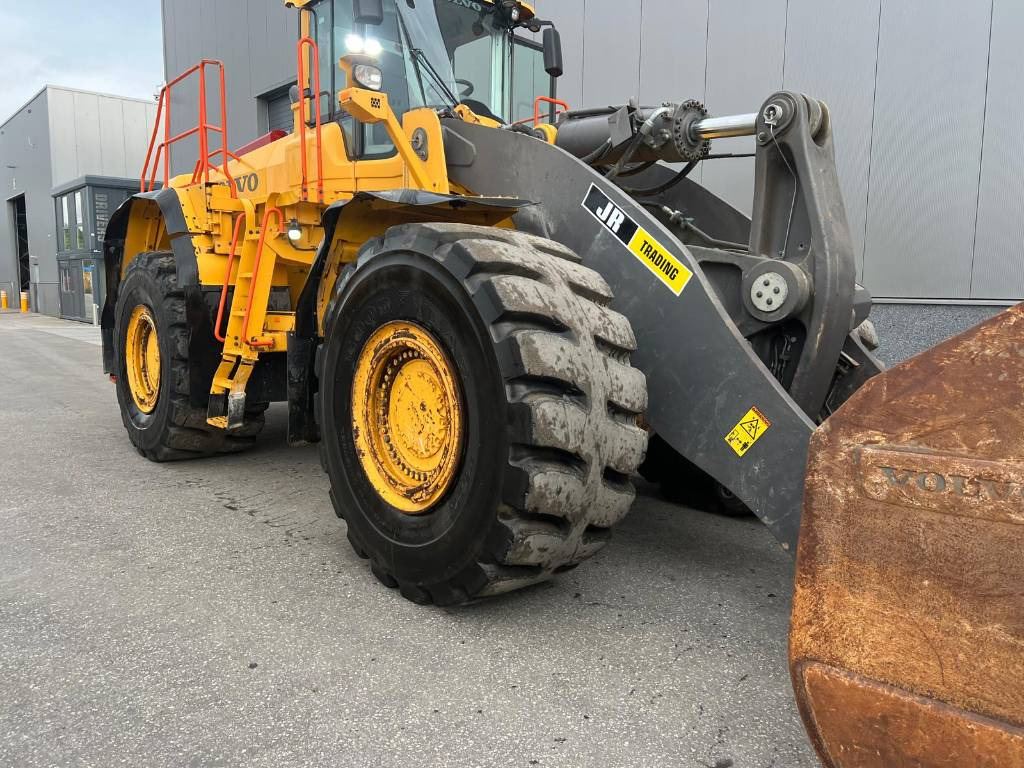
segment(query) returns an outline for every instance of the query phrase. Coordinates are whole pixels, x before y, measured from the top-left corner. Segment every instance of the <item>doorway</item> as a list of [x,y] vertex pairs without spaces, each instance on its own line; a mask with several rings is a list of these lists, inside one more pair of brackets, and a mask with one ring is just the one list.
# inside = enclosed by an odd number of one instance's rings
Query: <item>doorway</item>
[[11,204],[12,220],[14,224],[18,278],[20,291],[29,291],[31,283],[30,261],[25,196],[21,195],[10,200]]

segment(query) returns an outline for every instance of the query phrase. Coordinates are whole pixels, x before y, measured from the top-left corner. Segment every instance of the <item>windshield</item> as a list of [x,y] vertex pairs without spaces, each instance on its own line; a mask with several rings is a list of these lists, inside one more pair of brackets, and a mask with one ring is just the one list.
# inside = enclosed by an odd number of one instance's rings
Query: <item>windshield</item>
[[392,0],[385,2],[383,23],[378,26],[356,25],[351,0],[330,0],[310,7],[314,19],[313,32],[320,47],[321,109],[324,120],[339,120],[352,156],[365,158],[384,157],[395,152],[384,124],[358,125],[348,114],[338,112],[335,94],[347,87],[344,71],[336,65],[340,57],[363,50],[379,50],[377,57],[389,103],[399,118],[411,109],[426,107],[445,109],[462,102],[478,114],[505,122],[531,117],[535,96],[552,92],[551,80],[544,71],[541,46],[511,34],[497,6],[472,0]]

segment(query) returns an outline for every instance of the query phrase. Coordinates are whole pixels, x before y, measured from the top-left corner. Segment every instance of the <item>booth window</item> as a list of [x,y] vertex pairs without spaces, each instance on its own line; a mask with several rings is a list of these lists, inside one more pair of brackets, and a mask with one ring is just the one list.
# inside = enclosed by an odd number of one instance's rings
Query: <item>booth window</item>
[[63,251],[69,251],[72,247],[71,224],[69,205],[69,199],[70,195],[65,195],[61,197],[61,208],[62,212],[60,225],[61,229],[61,240],[63,244]]
[[77,237],[76,240],[78,249],[82,249],[86,248],[86,240],[84,222],[84,207],[82,190],[75,192],[75,206],[76,228]]

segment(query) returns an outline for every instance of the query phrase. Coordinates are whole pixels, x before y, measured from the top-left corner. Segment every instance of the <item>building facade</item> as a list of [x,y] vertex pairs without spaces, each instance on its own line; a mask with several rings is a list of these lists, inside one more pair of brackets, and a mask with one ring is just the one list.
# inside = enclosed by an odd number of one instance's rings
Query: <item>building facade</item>
[[138,181],[155,115],[155,103],[52,86],[47,86],[0,126],[0,188],[5,205],[0,210],[0,288],[15,297],[20,290],[28,290],[33,311],[92,322],[94,305],[102,299],[102,238],[108,216],[130,188],[138,189]]
[[[801,90],[830,104],[840,175],[857,252],[859,278],[886,307],[876,310],[885,338],[897,337],[908,322],[943,336],[969,325],[1024,297],[1024,262],[1018,253],[1024,236],[1024,146],[1014,135],[1024,116],[1018,73],[1024,70],[1024,5],[1017,0],[991,0],[969,10],[954,0],[675,0],[536,0],[538,15],[555,21],[562,34],[566,72],[559,82],[559,96],[575,107],[696,98],[716,115],[755,112],[767,96],[780,89]],[[268,131],[282,107],[295,70],[296,15],[279,0],[163,0],[166,70],[170,78],[205,56],[224,60],[227,65],[230,139],[234,147]],[[743,212],[751,211],[754,161],[740,157],[703,163],[695,172],[698,181]],[[715,152],[744,153],[753,149],[752,138],[718,141]],[[894,359],[914,350],[913,344],[890,354]],[[188,111],[190,94],[175,109]]]

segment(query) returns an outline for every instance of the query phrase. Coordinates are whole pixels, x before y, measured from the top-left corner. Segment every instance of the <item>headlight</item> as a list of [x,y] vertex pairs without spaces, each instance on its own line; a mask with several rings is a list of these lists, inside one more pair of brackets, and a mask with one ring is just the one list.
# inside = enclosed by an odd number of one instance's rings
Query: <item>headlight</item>
[[382,90],[383,78],[382,71],[376,66],[365,64],[358,64],[352,69],[353,78],[358,85],[367,89],[378,91]]
[[383,49],[382,43],[378,39],[372,38],[365,38],[356,34],[348,34],[345,39],[345,46],[348,53],[359,54],[365,54],[373,57],[377,57],[382,53]]

